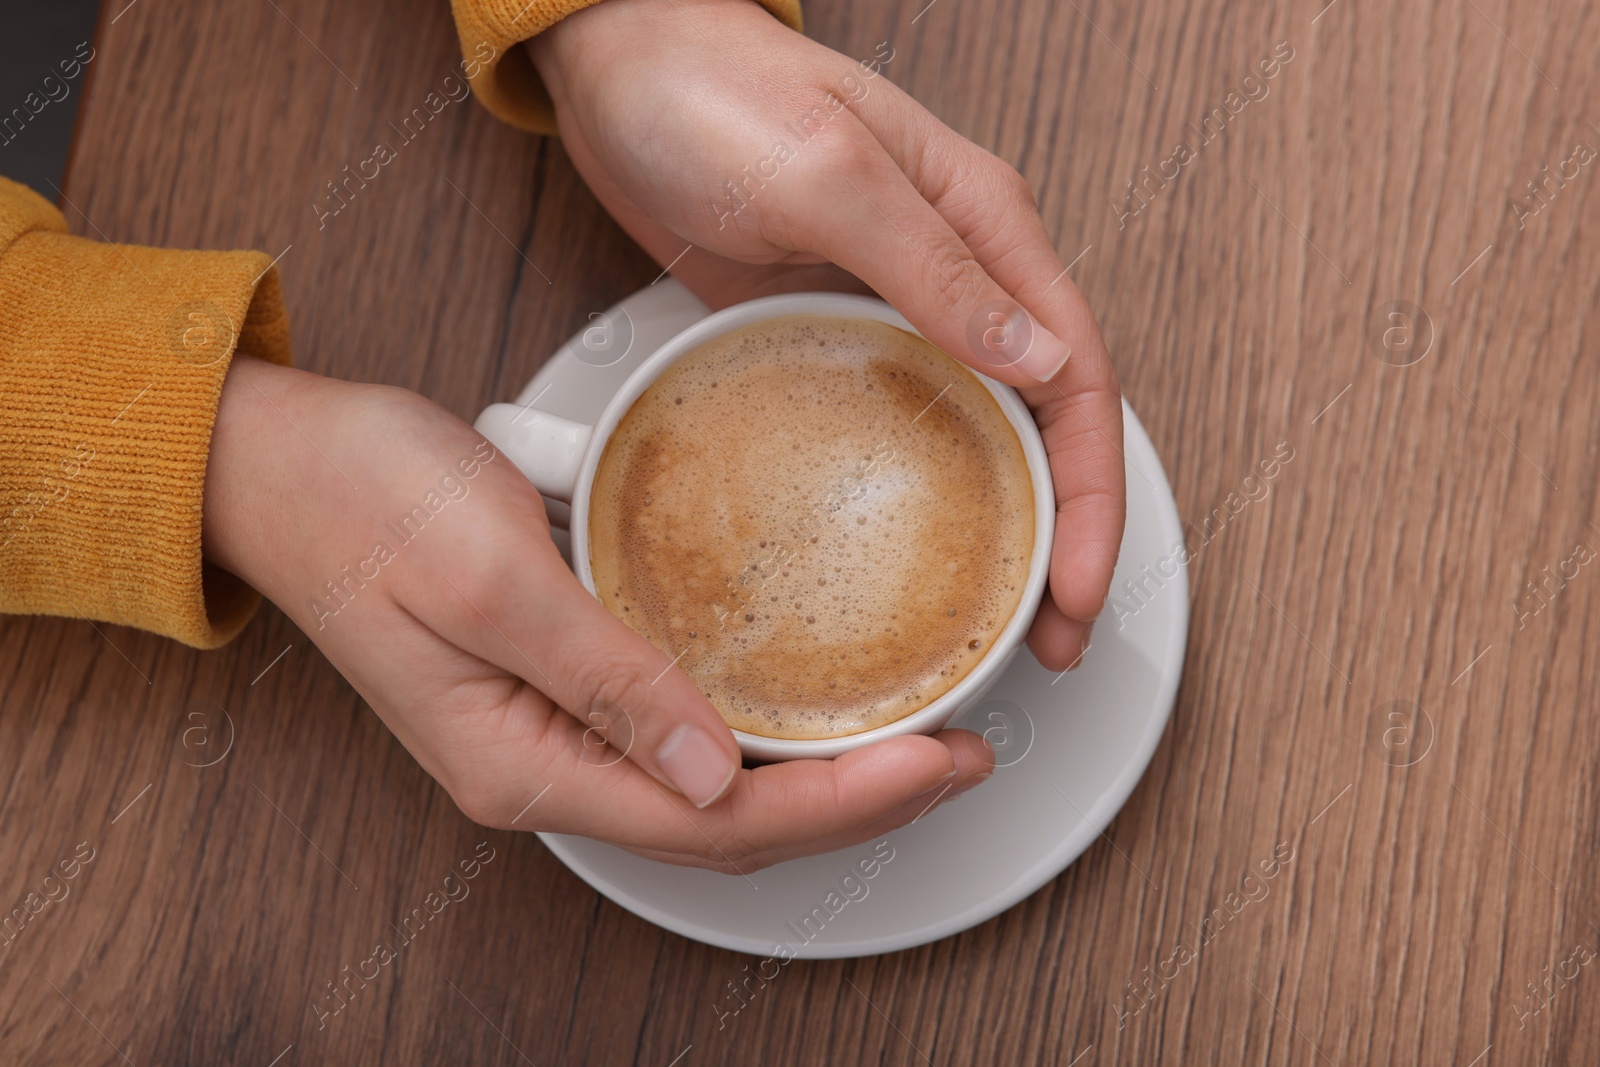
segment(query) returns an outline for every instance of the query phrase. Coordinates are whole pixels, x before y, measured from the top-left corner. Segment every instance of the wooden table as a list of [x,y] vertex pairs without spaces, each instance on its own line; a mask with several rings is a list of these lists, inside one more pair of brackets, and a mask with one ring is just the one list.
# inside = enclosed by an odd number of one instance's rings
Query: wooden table
[[[1101,843],[1027,902],[960,937],[880,959],[790,965],[781,983],[720,1032],[712,1006],[749,959],[669,935],[596,896],[532,838],[468,823],[297,629],[268,608],[230,648],[204,655],[135,631],[47,618],[0,621],[0,910],[24,901],[62,861],[77,874],[0,955],[0,1061],[8,1063],[525,1063],[666,1064],[1593,1063],[1600,1059],[1596,800],[1600,518],[1596,511],[1600,167],[1576,163],[1574,146],[1600,147],[1591,87],[1600,20],[1581,0],[1350,0],[1261,3],[1071,0],[808,0],[809,32],[849,56],[894,47],[887,73],[960,132],[1017,164],[1037,188],[1048,228],[1100,317],[1131,399],[1157,442],[1199,552],[1187,669],[1172,723],[1145,779]],[[659,271],[600,211],[556,142],[518,135],[468,103],[450,105],[356,201],[318,229],[324,186],[451,73],[457,56],[444,0],[392,3],[116,1],[105,12],[65,196],[75,231],[129,242],[279,252],[301,366],[420,390],[465,418],[514,392],[573,328]],[[495,856],[470,889],[337,1017],[320,1021],[310,1004],[483,841]],[[1266,884],[1243,880],[1276,853],[1292,855]],[[1294,455],[1269,481],[1257,469],[1283,447]]]

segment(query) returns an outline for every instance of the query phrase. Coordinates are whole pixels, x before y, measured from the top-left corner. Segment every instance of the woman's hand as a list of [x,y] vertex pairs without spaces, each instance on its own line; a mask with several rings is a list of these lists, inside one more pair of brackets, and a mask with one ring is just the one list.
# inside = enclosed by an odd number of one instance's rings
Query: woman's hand
[[953,796],[991,772],[993,758],[980,738],[964,731],[886,740],[841,757],[742,769],[733,736],[712,706],[672,661],[615,618],[577,582],[552,543],[541,498],[520,472],[471,428],[428,401],[404,390],[344,383],[239,357],[225,380],[207,473],[203,531],[206,557],[267,595],[304,630],[471,819],[493,827],[584,834],[669,862],[746,872],[787,858],[846,847],[914,819],[940,795]]
[[1077,663],[1108,590],[1123,531],[1125,496],[1120,391],[1094,317],[1057,257],[1026,183],[1014,169],[943,125],[882,75],[892,49],[853,61],[785,28],[751,0],[606,0],[569,16],[528,44],[552,95],[565,148],[597,197],[647,251],[713,307],[784,290],[871,287],[937,345],[982,373],[1019,387],[1042,429],[1051,460],[1058,515],[1049,590],[1030,635],[1030,646],[1044,665],[1057,670]]

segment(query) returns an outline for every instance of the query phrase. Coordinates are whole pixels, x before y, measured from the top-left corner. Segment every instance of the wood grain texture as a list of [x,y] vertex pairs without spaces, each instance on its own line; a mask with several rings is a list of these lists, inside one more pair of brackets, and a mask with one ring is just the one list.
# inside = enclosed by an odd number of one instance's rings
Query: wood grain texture
[[[1100,845],[1016,909],[927,948],[862,961],[791,964],[753,1006],[719,1030],[713,1004],[749,959],[678,939],[601,900],[530,837],[480,829],[466,821],[299,631],[269,608],[226,650],[203,655],[135,631],[48,619],[0,619],[0,910],[19,903],[83,842],[95,856],[0,955],[0,1061],[11,1063],[989,1064],[1487,1064],[1600,1062],[1600,967],[1584,966],[1549,1002],[1528,992],[1581,947],[1600,948],[1596,810],[1599,566],[1585,565],[1544,607],[1525,586],[1600,539],[1593,478],[1600,447],[1595,164],[1518,222],[1528,183],[1600,138],[1592,84],[1600,11],[1577,0],[1276,1],[809,0],[809,33],[853,57],[893,46],[887,74],[962,134],[1017,164],[1035,186],[1048,230],[1098,314],[1132,400],[1168,466],[1197,555],[1187,671],[1170,728],[1146,777]],[[76,232],[147,244],[279,251],[302,367],[418,389],[465,418],[514,392],[579,322],[657,275],[582,186],[558,143],[515,134],[468,103],[450,105],[356,200],[318,228],[324,186],[451,73],[457,59],[445,3],[117,1],[106,12],[66,194]],[[484,841],[495,855],[453,906],[323,1027],[308,1003]],[[1257,95],[1129,218],[1126,183],[1157,167],[1230,92]],[[1294,858],[1186,963],[1171,955],[1276,847]],[[1243,81],[1282,41],[1294,55],[1264,87]],[[1384,348],[1391,301],[1424,309]],[[1249,479],[1283,442],[1295,455],[1269,483]],[[1420,709],[1391,722],[1391,701]]]

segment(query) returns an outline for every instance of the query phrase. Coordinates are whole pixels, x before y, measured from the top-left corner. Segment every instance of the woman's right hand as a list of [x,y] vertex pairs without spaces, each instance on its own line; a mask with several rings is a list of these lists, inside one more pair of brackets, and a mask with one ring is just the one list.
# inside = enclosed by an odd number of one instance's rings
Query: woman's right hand
[[867,840],[914,819],[941,795],[946,800],[989,776],[993,755],[979,736],[960,730],[885,740],[832,760],[804,760],[743,770],[731,731],[682,670],[611,614],[578,582],[553,545],[542,500],[528,481],[469,426],[418,395],[394,388],[344,383],[242,357],[234,360],[224,385],[207,473],[203,522],[205,556],[265,594],[302,628],[471,820],[493,827],[578,834],[607,841],[659,860],[738,873]]

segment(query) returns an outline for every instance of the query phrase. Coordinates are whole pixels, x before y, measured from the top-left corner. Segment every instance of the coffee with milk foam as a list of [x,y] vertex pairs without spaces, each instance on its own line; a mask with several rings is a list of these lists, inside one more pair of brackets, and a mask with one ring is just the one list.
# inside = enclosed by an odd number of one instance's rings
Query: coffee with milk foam
[[1032,481],[1018,435],[993,397],[971,372],[918,336],[872,320],[792,314],[736,329],[689,352],[667,369],[630,408],[609,440],[595,476],[590,507],[590,561],[598,594],[610,611],[680,664],[733,728],[776,738],[830,738],[884,726],[925,706],[957,684],[987,653],[1015,612],[1028,576],[1035,526]]

